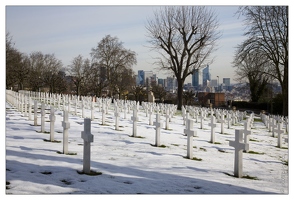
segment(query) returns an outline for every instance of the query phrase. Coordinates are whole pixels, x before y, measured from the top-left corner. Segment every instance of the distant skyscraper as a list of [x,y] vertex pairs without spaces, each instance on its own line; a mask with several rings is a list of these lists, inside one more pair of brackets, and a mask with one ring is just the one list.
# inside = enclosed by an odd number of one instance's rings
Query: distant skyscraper
[[230,86],[230,78],[223,78],[223,82],[225,85],[226,86]]
[[217,87],[218,86],[217,79],[212,79],[210,82],[210,86],[213,87]]
[[144,74],[144,70],[138,70],[138,79],[137,77],[138,81],[138,85],[144,85],[145,83],[144,79],[145,81]]
[[210,80],[209,66],[210,65],[207,65],[207,67],[203,69],[203,75],[202,73],[203,77],[203,86],[207,86],[207,81],[208,83],[211,79]]
[[192,86],[197,89],[198,89],[199,83],[199,69],[195,69],[193,70],[192,79]]
[[152,78],[153,76],[153,72],[151,71],[144,71],[144,85],[148,86],[147,85],[147,84],[150,85],[151,85]]

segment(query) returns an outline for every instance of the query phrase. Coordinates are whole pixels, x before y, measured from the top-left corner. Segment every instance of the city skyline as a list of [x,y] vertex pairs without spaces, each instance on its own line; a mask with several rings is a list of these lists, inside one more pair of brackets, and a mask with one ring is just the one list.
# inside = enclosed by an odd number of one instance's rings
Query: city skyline
[[[90,58],[91,48],[95,48],[102,38],[109,34],[114,37],[118,37],[119,41],[123,42],[124,48],[137,52],[137,64],[133,66],[134,73],[139,70],[154,71],[158,74],[158,77],[165,77],[172,74],[156,70],[156,66],[152,65],[157,54],[150,51],[149,45],[147,41],[145,25],[147,20],[153,17],[153,12],[160,7],[157,5],[121,5],[117,6],[113,5],[83,6],[50,6],[45,6],[6,6],[5,10],[6,16],[5,20],[6,26],[5,32],[9,32],[13,38],[16,48],[23,53],[29,54],[35,51],[40,51],[45,54],[54,54],[56,58],[62,61],[64,67],[68,67],[75,56],[81,55],[85,58]],[[218,75],[221,78],[230,78],[234,83],[234,69],[231,63],[232,62],[235,48],[244,38],[244,27],[241,19],[234,15],[238,8],[238,5],[233,6],[229,5],[219,5],[215,6],[207,5],[212,8],[218,16],[219,24],[219,31],[223,34],[218,42],[217,50],[210,56],[215,60],[210,66],[210,72],[215,79]],[[185,83],[192,82],[192,76],[189,76]]]

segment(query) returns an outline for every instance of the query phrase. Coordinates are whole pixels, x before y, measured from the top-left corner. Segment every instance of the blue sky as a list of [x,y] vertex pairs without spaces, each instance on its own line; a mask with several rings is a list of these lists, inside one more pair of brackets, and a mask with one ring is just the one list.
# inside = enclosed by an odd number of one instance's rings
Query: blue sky
[[[5,17],[6,29],[13,37],[16,48],[25,53],[29,54],[34,51],[40,51],[45,54],[50,54],[54,53],[57,58],[60,59],[65,67],[69,65],[72,59],[80,54],[86,58],[90,58],[91,48],[95,47],[100,40],[108,34],[118,37],[121,42],[123,42],[125,48],[129,49],[137,53],[137,65],[133,67],[135,72],[141,69],[154,71],[160,78],[165,78],[167,74],[157,72],[152,64],[154,60],[151,58],[157,55],[149,50],[146,34],[145,24],[147,19],[153,17],[153,11],[159,8],[159,6],[125,6],[127,5],[119,6],[54,6],[15,6],[5,6]],[[222,33],[222,36],[218,42],[218,50],[211,55],[216,58],[210,66],[211,79],[216,79],[218,75],[221,83],[223,78],[230,78],[233,83],[234,71],[231,63],[233,59],[235,47],[245,38],[242,35],[244,31],[244,27],[241,19],[234,15],[237,10],[238,6],[221,5],[212,7],[218,16],[219,24],[219,29]],[[190,78],[185,82],[192,82]]]

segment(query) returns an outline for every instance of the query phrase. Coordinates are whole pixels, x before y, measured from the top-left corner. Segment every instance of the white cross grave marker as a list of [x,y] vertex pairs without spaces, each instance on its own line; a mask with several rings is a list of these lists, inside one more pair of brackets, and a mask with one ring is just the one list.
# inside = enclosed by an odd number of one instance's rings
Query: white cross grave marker
[[133,117],[132,115],[131,119],[133,122],[133,137],[136,137],[137,135],[137,122],[139,119],[137,115],[137,106],[135,103],[133,110]]
[[[250,122],[244,122],[244,130],[242,130],[240,131],[244,133],[244,143],[249,145],[249,135],[251,135],[251,133]],[[249,152],[249,147],[246,151],[245,149],[244,152]]]
[[227,113],[227,119],[228,125],[228,129],[230,129],[232,119],[231,118],[231,114],[229,113]]
[[43,102],[41,105],[41,132],[44,133],[45,131],[45,105]]
[[243,151],[241,150],[248,150],[249,148],[249,144],[242,143],[243,139],[243,135],[241,131],[239,130],[235,130],[235,141],[229,141],[229,146],[231,146],[235,148],[235,152],[234,167],[234,176],[239,178],[243,176]]
[[91,150],[90,152],[91,146],[91,142],[93,142],[94,138],[94,137],[91,133],[91,121],[89,118],[85,118],[84,121],[84,131],[81,132],[81,137],[84,141],[83,154],[83,171],[85,174],[89,174],[90,172],[90,164]]
[[196,136],[197,134],[196,130],[193,130],[193,121],[192,119],[188,119],[187,122],[187,128],[183,130],[185,131],[184,132],[187,136],[187,156],[189,159],[193,159],[193,136]]
[[166,124],[165,129],[168,130],[169,128],[169,120],[170,114],[169,113],[169,109],[166,109],[166,113],[165,118],[166,116],[166,121],[165,126]]
[[62,123],[63,131],[63,154],[68,154],[68,129],[70,128],[70,124],[68,120],[68,113],[65,109],[63,112],[63,119]]
[[153,112],[153,108],[154,107],[150,106],[149,111],[149,125],[153,126],[151,125],[153,125],[152,116]]
[[118,106],[116,105],[114,114],[115,118],[115,130],[119,130],[119,120],[120,114]]
[[160,130],[162,127],[162,123],[160,121],[160,115],[158,112],[156,115],[156,121],[152,124],[155,125],[156,133],[155,142],[155,146],[158,146],[156,147],[160,146]]
[[272,130],[276,133],[278,133],[277,147],[278,146],[280,149],[282,146],[282,134],[285,134],[285,130],[283,128],[282,130],[283,124],[284,123],[278,123],[277,128],[277,129]]
[[207,125],[211,126],[211,139],[210,141],[213,145],[215,142],[215,133],[216,121],[215,116],[211,115],[211,122]]
[[28,120],[32,121],[30,120],[32,120],[31,113],[32,102],[30,101],[32,101],[30,97],[29,100],[29,106],[28,107],[29,111]]
[[106,112],[105,108],[105,104],[103,101],[102,106],[102,111],[101,109],[102,113],[102,125],[106,124],[105,123],[105,116]]
[[82,103],[82,118],[86,118],[84,116],[84,110],[85,104],[84,106],[85,103],[83,99],[81,103]]
[[37,100],[34,100],[34,126],[37,126],[37,109],[38,111],[37,104]]
[[91,119],[93,122],[94,118],[94,103],[92,99],[91,104]]
[[55,107],[51,106],[49,118],[50,120],[50,141],[53,142],[54,140],[54,124],[56,119],[55,114],[54,108]]
[[202,109],[201,108],[200,119],[200,129],[203,129],[203,124],[204,114]]
[[219,119],[219,121],[221,124],[221,134],[224,134],[224,125],[225,121],[224,118],[224,114],[221,114],[221,119]]

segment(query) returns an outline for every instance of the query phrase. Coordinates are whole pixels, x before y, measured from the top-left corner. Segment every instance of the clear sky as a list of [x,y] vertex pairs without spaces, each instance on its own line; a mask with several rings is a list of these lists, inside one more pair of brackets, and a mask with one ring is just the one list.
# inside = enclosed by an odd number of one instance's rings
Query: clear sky
[[[30,6],[28,5],[18,6],[11,3],[5,6],[5,19],[6,27],[5,31],[11,34],[15,43],[15,47],[22,52],[29,54],[35,51],[40,51],[45,54],[55,54],[56,58],[60,59],[65,67],[69,65],[72,59],[80,54],[85,58],[90,58],[91,48],[95,47],[102,38],[107,35],[116,36],[123,43],[124,47],[137,53],[137,64],[133,68],[136,74],[138,70],[151,70],[158,74],[159,78],[165,78],[168,74],[158,73],[155,68],[152,57],[157,55],[153,52],[149,51],[145,27],[147,19],[154,17],[152,12],[160,7],[156,5],[140,5],[134,6],[128,5],[113,6],[98,5],[85,6],[79,5],[73,6],[48,6]],[[218,50],[211,55],[216,59],[210,66],[211,79],[217,79],[218,75],[221,83],[223,78],[230,78],[233,83],[234,71],[231,63],[233,59],[235,48],[243,39],[244,27],[241,19],[234,15],[239,6],[224,5],[212,6],[218,3],[210,5],[218,16],[219,24],[219,30],[223,34],[218,42]],[[162,1],[163,5],[170,5]],[[190,78],[185,82],[192,82]],[[59,3],[53,2],[54,5]]]

